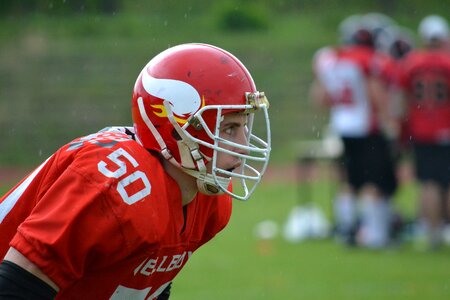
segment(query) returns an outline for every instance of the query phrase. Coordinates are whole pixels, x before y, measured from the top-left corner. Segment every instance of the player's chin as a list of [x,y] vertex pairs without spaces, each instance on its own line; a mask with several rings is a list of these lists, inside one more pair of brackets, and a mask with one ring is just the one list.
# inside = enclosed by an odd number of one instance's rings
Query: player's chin
[[232,167],[232,168],[225,169],[229,172],[234,172],[236,168]]

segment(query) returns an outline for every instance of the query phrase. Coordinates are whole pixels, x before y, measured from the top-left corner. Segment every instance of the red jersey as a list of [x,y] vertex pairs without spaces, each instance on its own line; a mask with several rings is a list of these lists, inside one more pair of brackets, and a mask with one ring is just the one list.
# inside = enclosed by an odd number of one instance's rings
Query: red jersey
[[149,152],[126,134],[116,130],[102,132],[78,139],[64,146],[2,198],[0,204],[0,257],[4,256],[9,246],[14,247],[36,265],[61,288],[56,299],[154,299],[179,272],[193,252],[225,227],[231,215],[231,197],[227,195],[209,196],[198,194],[192,202],[183,208],[180,191],[177,184],[164,170],[157,156]]
[[406,125],[407,135],[411,138],[413,142],[430,143],[450,143],[450,52],[442,50],[417,50],[409,53],[405,58],[401,65],[400,74],[400,83],[401,87],[405,92],[407,103],[407,116]]

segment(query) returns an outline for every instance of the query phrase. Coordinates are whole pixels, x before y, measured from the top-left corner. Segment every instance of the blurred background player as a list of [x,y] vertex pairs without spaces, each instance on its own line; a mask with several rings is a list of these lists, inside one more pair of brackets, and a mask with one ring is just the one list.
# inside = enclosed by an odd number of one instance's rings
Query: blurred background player
[[356,243],[361,246],[372,248],[384,247],[389,244],[391,213],[391,197],[395,191],[397,184],[389,144],[386,137],[395,138],[397,134],[397,124],[390,116],[388,101],[388,84],[393,66],[391,58],[376,49],[376,32],[373,20],[374,14],[367,16],[351,15],[340,24],[341,47],[324,47],[314,55],[313,66],[316,79],[311,88],[311,96],[315,102],[330,109],[330,129],[342,138],[344,149],[343,157],[339,164],[343,171],[341,191],[335,200],[335,216],[337,235],[349,243]]
[[391,57],[397,60],[401,60],[408,53],[415,48],[415,41],[413,32],[406,27],[398,26],[391,26],[388,30],[391,34],[390,42],[388,42],[387,51]]
[[[231,197],[247,201],[259,182],[268,162],[270,149],[270,130],[268,116],[268,102],[263,93],[258,92],[250,74],[240,61],[225,50],[207,44],[185,44],[170,48],[156,56],[143,68],[135,83],[132,100],[132,115],[134,127],[111,127],[96,133],[77,139],[62,147],[0,200],[0,257],[5,258],[0,266],[0,299],[107,299],[168,299],[172,281],[195,250],[210,240],[227,225],[231,212]],[[261,116],[264,139],[256,137],[252,132],[254,114]]]
[[420,199],[418,208],[419,220],[419,233],[418,244],[422,247],[434,249],[440,245],[442,237],[442,230],[445,223],[445,216],[449,217],[450,205],[450,195],[449,191],[450,175],[450,65],[449,34],[447,20],[434,14],[423,18],[418,28],[418,33],[423,44],[423,49],[413,50],[405,57],[400,69],[400,84],[404,91],[406,115],[404,116],[405,124],[405,130],[402,135],[406,141],[412,145],[415,161],[416,175],[420,185]]

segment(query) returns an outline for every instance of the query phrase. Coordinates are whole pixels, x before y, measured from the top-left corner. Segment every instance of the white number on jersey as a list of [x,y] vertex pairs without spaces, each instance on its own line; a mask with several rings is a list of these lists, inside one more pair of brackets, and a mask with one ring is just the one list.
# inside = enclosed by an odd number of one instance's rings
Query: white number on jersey
[[[151,185],[145,173],[141,171],[137,170],[127,176],[127,168],[126,161],[130,162],[134,168],[139,166],[138,162],[126,151],[122,148],[119,148],[107,156],[109,160],[113,163],[111,167],[106,161],[100,161],[98,164],[98,170],[104,175],[109,178],[113,178],[120,179],[117,185],[117,191],[121,196],[124,202],[131,205],[142,199],[151,193]],[[141,180],[143,184],[143,188],[139,191],[131,195],[127,194],[126,187],[137,180]]]
[[149,296],[147,297],[148,293],[151,291],[152,287],[144,288],[146,289],[141,290],[130,288],[124,287],[126,286],[119,285],[110,298],[110,300],[128,299],[151,300],[155,299],[158,295],[159,296],[170,283],[170,281],[161,286],[154,292]]

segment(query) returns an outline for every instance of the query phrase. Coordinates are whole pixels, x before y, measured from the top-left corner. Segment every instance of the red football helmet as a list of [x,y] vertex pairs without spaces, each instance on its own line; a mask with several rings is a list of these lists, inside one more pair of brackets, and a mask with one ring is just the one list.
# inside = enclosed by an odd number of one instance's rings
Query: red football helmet
[[[246,200],[253,191],[265,170],[268,162],[270,150],[270,128],[267,110],[269,105],[264,94],[257,91],[251,75],[242,63],[230,53],[217,47],[205,44],[184,44],[167,49],[152,59],[144,68],[138,77],[134,87],[132,101],[132,115],[137,137],[144,147],[150,150],[160,152],[162,156],[187,173],[197,178],[198,185],[201,192],[209,194],[227,193],[238,199]],[[230,142],[233,146],[244,150],[249,154],[233,153],[219,146],[228,143],[219,137],[218,128],[224,114],[241,111],[248,113],[248,145],[240,145]],[[218,168],[215,163],[217,151],[223,151],[241,158],[243,164],[240,173],[230,172]],[[251,133],[255,111],[262,111],[266,124],[264,128],[267,138],[262,140]],[[228,190],[231,177],[238,178],[244,188],[241,196]],[[212,160],[212,173],[207,173],[205,165]],[[250,190],[247,185],[249,180],[253,182]]]

